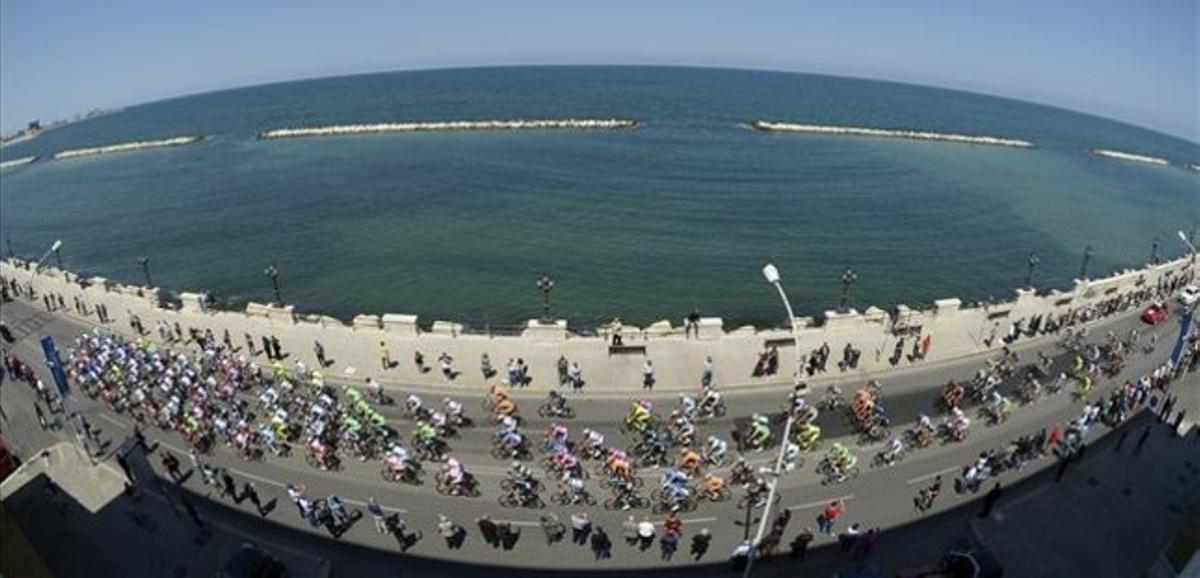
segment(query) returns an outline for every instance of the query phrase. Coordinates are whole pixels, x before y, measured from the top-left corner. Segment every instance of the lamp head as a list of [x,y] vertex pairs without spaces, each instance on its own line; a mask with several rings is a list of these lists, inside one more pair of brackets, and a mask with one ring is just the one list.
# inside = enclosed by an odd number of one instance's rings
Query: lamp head
[[62,244],[62,240],[56,240],[53,244],[51,248],[52,251],[57,251],[61,248]]
[[762,270],[764,277],[768,283],[775,284],[780,283],[780,275],[778,269],[771,263],[769,263],[764,266]]

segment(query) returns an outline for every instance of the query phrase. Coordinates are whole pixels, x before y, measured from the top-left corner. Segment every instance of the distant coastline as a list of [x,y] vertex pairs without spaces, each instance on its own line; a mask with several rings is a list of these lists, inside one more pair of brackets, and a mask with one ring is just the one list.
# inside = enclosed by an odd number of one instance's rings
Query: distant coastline
[[274,129],[259,133],[259,138],[266,139],[372,134],[395,132],[452,131],[525,130],[615,130],[637,128],[637,120],[625,119],[568,119],[533,119],[423,122],[359,124]]
[[846,136],[858,136],[940,141],[973,144],[1022,148],[1035,148],[1034,142],[1019,139],[978,135],[970,135],[913,130],[801,124],[757,120],[750,123],[749,129],[765,132],[789,132]]

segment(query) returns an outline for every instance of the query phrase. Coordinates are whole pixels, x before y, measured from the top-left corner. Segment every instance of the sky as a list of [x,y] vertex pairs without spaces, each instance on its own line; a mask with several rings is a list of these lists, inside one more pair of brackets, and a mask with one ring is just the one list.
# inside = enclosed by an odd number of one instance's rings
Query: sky
[[153,0],[0,0],[0,130],[7,133],[36,118],[47,122],[97,108],[113,108],[193,93],[293,79],[390,70],[521,64],[661,64],[771,69],[902,81],[1012,97],[1108,117],[1200,142],[1200,3],[1196,0],[950,0],[768,1],[582,0],[507,1],[219,0],[184,2]]

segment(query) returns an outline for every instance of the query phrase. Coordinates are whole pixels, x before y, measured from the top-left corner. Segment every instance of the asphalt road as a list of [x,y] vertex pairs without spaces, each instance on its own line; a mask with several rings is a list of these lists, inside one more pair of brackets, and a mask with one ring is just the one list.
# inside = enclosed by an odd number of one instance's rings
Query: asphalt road
[[[426,537],[410,549],[410,554],[486,564],[568,569],[595,567],[588,550],[547,546],[536,521],[544,511],[555,512],[565,524],[572,510],[551,505],[546,511],[501,508],[496,500],[507,463],[490,457],[490,427],[479,427],[451,441],[452,452],[480,479],[483,495],[473,499],[442,497],[433,490],[431,475],[423,486],[406,486],[381,480],[379,463],[345,460],[342,472],[325,472],[308,467],[298,451],[289,459],[270,458],[264,462],[247,462],[221,449],[208,462],[231,469],[237,481],[254,480],[265,502],[275,497],[280,505],[267,517],[275,522],[315,534],[288,503],[282,487],[289,482],[303,482],[312,498],[336,494],[355,504],[374,496],[383,505],[401,513],[411,527],[423,529]],[[967,442],[914,451],[896,467],[872,471],[867,465],[874,450],[870,445],[858,450],[863,476],[840,485],[823,487],[813,469],[816,458],[780,479],[781,503],[796,515],[788,537],[813,519],[823,505],[840,496],[850,508],[846,519],[870,526],[888,527],[913,521],[912,495],[936,475],[953,473],[980,452],[1077,415],[1082,405],[1065,392],[1016,410],[1004,425],[988,428],[975,419]],[[950,378],[965,379],[979,369],[979,358],[965,361],[918,368],[883,376],[886,406],[896,432],[922,412],[931,413],[938,389]],[[22,339],[11,348],[18,356],[33,363],[42,358],[37,336],[51,334],[63,349],[85,327],[76,321],[50,315],[22,303],[8,303],[0,314],[9,326],[22,328]],[[702,526],[714,533],[712,551],[723,557],[743,536],[744,512],[734,507],[741,490],[735,490],[733,501],[703,505],[683,516],[685,541]],[[571,402],[581,417],[569,422],[573,438],[583,426],[598,429],[612,442],[622,438],[617,426],[631,399],[574,395]],[[731,418],[713,421],[700,428],[698,438],[714,432],[726,439],[734,421],[756,412],[778,412],[787,392],[755,389],[725,392]],[[32,393],[22,385],[5,385],[2,402],[12,437],[27,448],[40,447],[50,434],[39,432],[33,417]],[[510,520],[525,533],[514,550],[500,556],[476,537],[473,520],[486,512],[496,519]],[[1177,322],[1143,330],[1145,340],[1152,331],[1160,334],[1157,350],[1131,360],[1122,379],[1147,372],[1165,359],[1178,328]],[[82,396],[72,401],[117,444],[130,430],[129,421]],[[461,550],[449,551],[433,531],[437,514],[445,514],[468,528],[473,534]],[[592,519],[618,543],[621,523],[630,514],[660,523],[663,517],[645,510],[608,512],[598,506],[591,508]],[[377,534],[369,520],[361,521],[340,539],[364,545],[395,550],[394,539]],[[604,564],[611,569],[665,565],[654,551],[623,555]],[[1123,334],[1140,323],[1134,313],[1093,326],[1092,337],[1098,341],[1108,329]],[[177,451],[186,465],[185,444],[176,434],[153,430],[145,433],[165,451]],[[532,415],[536,398],[522,399],[527,431],[536,436],[549,423]],[[820,422],[827,437],[850,433],[840,416],[823,415]],[[472,417],[480,417],[478,398],[455,390],[453,396],[463,401]],[[393,408],[384,411],[397,429],[406,434],[411,429]],[[675,405],[671,395],[656,399],[657,411]],[[934,510],[952,507],[958,498],[947,494]],[[751,455],[751,462],[769,463],[772,452]],[[1019,345],[1023,360],[1036,359],[1035,350]],[[185,486],[206,494],[196,475]],[[646,492],[657,482],[658,472],[648,471]],[[443,393],[421,393],[428,402],[439,401]],[[587,486],[600,499],[604,498],[595,479]],[[843,385],[848,396],[860,383]],[[1022,477],[1033,472],[1032,468],[1008,476]],[[685,564],[686,557],[679,555],[671,565]],[[1110,387],[1114,381],[1105,381],[1099,389]],[[1044,343],[1042,347],[1053,350],[1058,346]],[[819,537],[814,547],[830,539]],[[815,386],[818,395],[826,383]]]

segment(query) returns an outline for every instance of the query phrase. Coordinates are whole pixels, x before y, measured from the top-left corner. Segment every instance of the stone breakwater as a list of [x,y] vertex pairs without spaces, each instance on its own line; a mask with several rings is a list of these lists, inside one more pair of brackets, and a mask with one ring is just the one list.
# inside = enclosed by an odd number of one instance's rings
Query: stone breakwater
[[845,136],[860,136],[925,140],[1023,148],[1034,148],[1034,143],[1024,140],[991,136],[969,135],[924,131],[889,129],[785,123],[757,120],[748,125],[750,129],[765,132],[790,132]]
[[1166,159],[1131,153],[1107,149],[1100,149],[1090,149],[1091,153],[1096,155],[1115,159],[1161,165],[1165,166],[1171,164]]
[[37,160],[38,157],[34,156],[29,156],[2,162],[0,162],[0,171],[12,169],[29,164]]
[[334,125],[315,127],[282,128],[260,132],[259,137],[265,139],[371,134],[399,132],[450,131],[540,130],[615,130],[636,128],[638,121],[629,119],[528,119],[506,120],[417,122]]
[[53,158],[57,160],[80,157],[141,150],[146,149],[179,146],[192,144],[202,140],[201,136],[179,136],[165,139],[148,141],[140,141],[95,147],[65,150],[54,154]]

